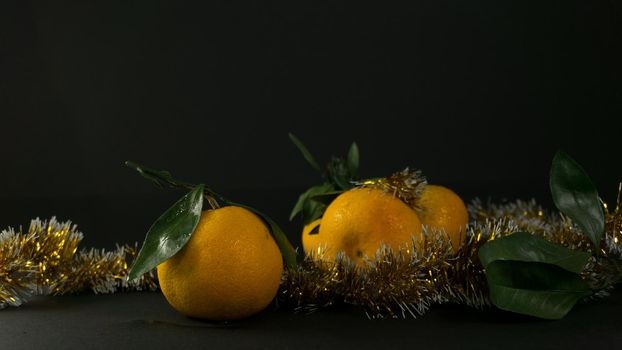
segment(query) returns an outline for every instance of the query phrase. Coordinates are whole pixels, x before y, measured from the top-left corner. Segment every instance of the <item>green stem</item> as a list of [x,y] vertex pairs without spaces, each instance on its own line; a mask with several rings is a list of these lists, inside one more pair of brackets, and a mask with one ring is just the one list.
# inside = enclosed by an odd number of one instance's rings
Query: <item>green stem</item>
[[[180,188],[188,190],[195,189],[196,185],[191,183],[177,180],[173,178],[169,172],[165,171],[152,169],[131,161],[126,161],[125,165],[130,168],[137,171],[144,177],[161,187]],[[204,188],[204,192],[206,199],[212,198],[221,206],[228,202],[223,197],[209,187],[205,186]]]

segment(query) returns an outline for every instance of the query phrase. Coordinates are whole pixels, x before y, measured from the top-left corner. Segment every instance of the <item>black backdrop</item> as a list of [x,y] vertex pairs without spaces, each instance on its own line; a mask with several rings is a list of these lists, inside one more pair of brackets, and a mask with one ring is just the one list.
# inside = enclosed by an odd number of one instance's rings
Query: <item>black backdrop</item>
[[299,223],[287,223],[287,214],[299,191],[319,180],[287,139],[287,131],[295,132],[324,163],[332,153],[343,154],[353,139],[361,148],[363,176],[384,175],[408,165],[423,169],[431,181],[452,187],[465,198],[537,198],[548,205],[547,174],[550,160],[556,149],[564,149],[586,167],[606,200],[613,200],[622,173],[619,120],[622,116],[622,3],[618,1],[415,1],[393,2],[254,1],[250,2],[210,1],[194,4],[175,1],[3,1],[0,5],[0,220],[2,227],[26,224],[31,217],[55,215],[75,221],[86,234],[86,244],[105,247],[141,239],[152,221],[181,194],[174,191],[160,191],[121,165],[127,158],[172,171],[178,178],[205,182],[229,196],[263,209],[281,222],[296,242]]

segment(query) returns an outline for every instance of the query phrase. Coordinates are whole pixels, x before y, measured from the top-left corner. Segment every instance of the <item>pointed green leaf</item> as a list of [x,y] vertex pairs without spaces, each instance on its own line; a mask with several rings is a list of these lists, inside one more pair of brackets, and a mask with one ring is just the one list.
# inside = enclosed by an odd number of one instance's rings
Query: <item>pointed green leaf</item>
[[357,145],[356,142],[353,142],[350,147],[348,154],[347,159],[348,168],[350,173],[353,177],[358,175],[359,163],[359,150]]
[[575,273],[580,273],[586,264],[590,256],[589,253],[569,249],[549,242],[544,239],[525,232],[518,232],[510,235],[492,240],[488,242],[479,249],[479,257],[482,264],[485,268],[492,262],[501,260],[510,261],[537,262],[551,264]]
[[137,278],[154,268],[164,261],[172,257],[187,243],[195,229],[199,221],[202,209],[204,185],[198,185],[178,201],[158,218],[148,231],[142,247],[129,273],[129,279],[132,280]]
[[[318,198],[325,198],[324,195],[334,193],[334,187],[330,184],[325,184],[325,185],[313,192],[308,194],[307,199],[304,204],[302,213],[303,219],[303,225],[306,225],[322,217],[330,201],[326,200],[327,201],[315,200]],[[331,195],[333,199],[336,195]]]
[[505,261],[498,260],[490,263],[486,269],[486,275],[489,287],[491,300],[493,304],[503,310],[548,319],[559,319],[565,316],[578,300],[592,294],[589,285],[579,275],[550,264],[533,262]]
[[334,190],[336,191],[331,191],[323,193],[316,194],[309,197],[310,200],[322,203],[326,205],[330,204],[333,200],[341,194],[345,192],[344,190]]
[[314,186],[308,189],[300,195],[297,201],[290,214],[289,220],[292,221],[294,217],[300,213],[302,213],[304,205],[307,201],[309,197],[309,195],[318,192],[324,192],[320,189],[327,184],[323,184],[323,185]]
[[171,184],[173,180],[171,173],[165,170],[159,170],[153,169],[131,161],[126,161],[125,164],[128,167],[137,171],[143,177],[148,180],[153,182],[157,186],[161,188]]
[[339,190],[337,191],[329,191],[329,192],[312,195],[310,195],[305,203],[303,210],[303,225],[306,225],[322,217],[326,209],[331,202],[344,191]]
[[306,192],[302,193],[299,197],[290,214],[289,220],[292,221],[296,215],[297,215],[302,212],[305,201],[306,203],[307,198],[307,194],[308,190]]
[[233,202],[229,202],[229,204],[241,207],[249,210],[253,212],[260,217],[267,223],[274,238],[277,244],[285,262],[286,266],[291,269],[297,268],[296,252],[284,233],[277,223],[268,216],[260,211],[249,206]]
[[558,209],[573,220],[578,225],[581,230],[595,245],[598,248],[604,232],[604,215],[598,194],[596,188],[583,168],[565,153],[560,151],[555,156],[553,160],[550,175],[550,187],[553,199]]
[[303,210],[303,225],[306,225],[314,221],[323,216],[327,206],[325,204],[309,200],[308,199],[305,203]]
[[309,164],[315,169],[319,171],[321,171],[321,169],[319,165],[303,143],[294,135],[291,133],[289,133],[289,138],[300,151]]
[[[176,188],[181,188],[191,190],[197,185],[177,180],[172,177],[171,173],[165,170],[158,170],[141,165],[131,161],[126,161],[125,165],[130,168],[136,170],[143,177],[151,181],[157,186],[161,188],[165,187]],[[204,186],[204,194],[211,197],[220,205],[224,205],[227,201],[222,196],[206,186]]]
[[296,252],[284,233],[277,223],[267,216],[260,213],[257,213],[260,215],[267,221],[270,227],[272,233],[284,259],[285,263],[288,268],[293,269],[297,268],[296,256]]
[[329,182],[333,184],[336,188],[342,190],[346,190],[355,186],[352,183],[353,177],[343,159],[338,157],[333,157],[329,163],[327,167],[327,174]]
[[316,195],[326,193],[334,190],[334,187],[328,183],[324,183],[324,184],[311,187],[306,191],[300,195],[298,200],[290,214],[290,222],[297,214],[302,213],[304,218],[309,209],[309,205],[317,205],[313,203],[309,204],[310,198]]
[[579,275],[583,270],[591,254],[566,248],[554,244],[534,235],[523,232],[518,232],[510,235],[489,241],[479,249],[479,258],[484,267],[489,287],[491,301],[498,307],[504,310],[550,319],[557,319],[563,317],[580,298],[590,295],[591,291],[587,283]]

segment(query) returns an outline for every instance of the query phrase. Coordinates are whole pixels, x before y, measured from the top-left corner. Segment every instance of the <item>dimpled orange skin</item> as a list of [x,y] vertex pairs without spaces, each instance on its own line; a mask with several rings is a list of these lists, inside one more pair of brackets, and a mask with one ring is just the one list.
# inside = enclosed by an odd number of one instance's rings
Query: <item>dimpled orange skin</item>
[[366,188],[357,188],[348,191],[337,197],[327,208],[323,216],[319,234],[320,244],[325,245],[326,249],[323,259],[334,259],[339,251],[344,251],[346,255],[360,266],[365,265],[366,259],[373,260],[378,249],[384,244],[390,246],[395,252],[412,247],[412,241],[420,238],[421,224],[416,212],[399,199],[390,194],[378,189]]
[[451,241],[452,247],[455,251],[459,248],[465,238],[466,228],[469,219],[468,212],[464,203],[458,195],[446,187],[435,185],[427,185],[420,197],[418,202],[422,209],[419,216],[423,225],[435,229],[444,229]]
[[230,206],[214,210],[203,211],[196,229],[187,244],[175,255],[157,267],[158,276],[161,289],[168,302],[178,311],[186,316],[215,320],[232,320],[245,318],[257,313],[270,304],[278,290],[283,269],[282,257],[278,247],[264,223],[255,214],[241,207]]
[[319,233],[313,234],[308,234],[321,224],[321,218],[320,218],[304,226],[302,236],[302,243],[304,252],[308,255],[312,253],[317,253],[317,249],[321,246],[321,239]]

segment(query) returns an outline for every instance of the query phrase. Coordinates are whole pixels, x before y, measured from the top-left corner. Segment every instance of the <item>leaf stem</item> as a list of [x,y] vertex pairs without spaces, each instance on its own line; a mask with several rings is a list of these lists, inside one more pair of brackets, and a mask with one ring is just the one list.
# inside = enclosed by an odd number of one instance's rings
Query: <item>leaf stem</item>
[[[145,178],[153,182],[160,187],[180,188],[182,189],[191,190],[195,188],[196,184],[191,183],[174,179],[171,174],[167,171],[158,170],[152,169],[131,161],[125,161],[126,166],[139,172]],[[204,196],[212,208],[217,208],[223,206],[227,201],[220,195],[209,187],[205,186],[204,189]]]

